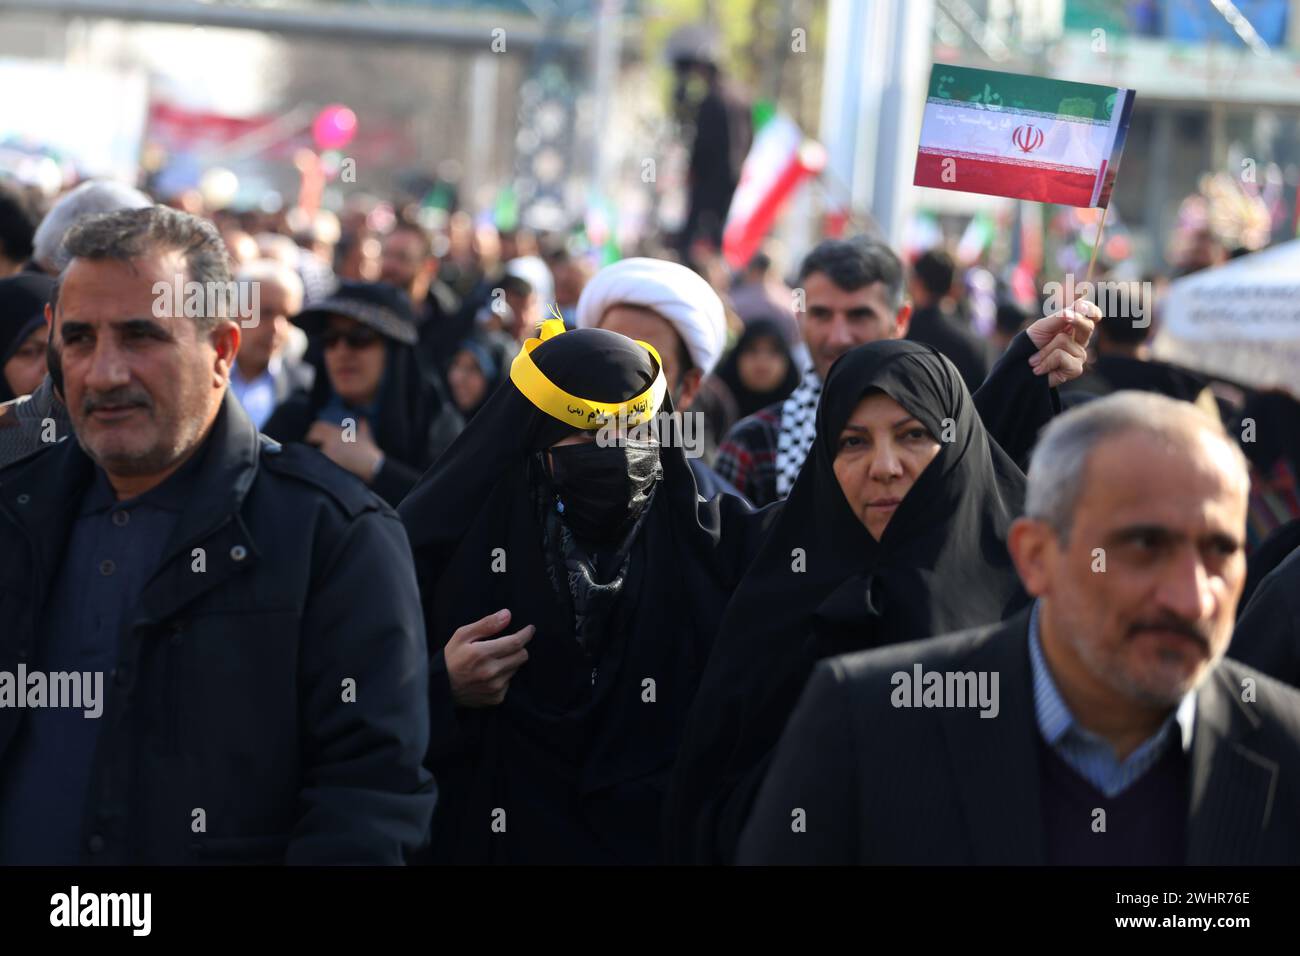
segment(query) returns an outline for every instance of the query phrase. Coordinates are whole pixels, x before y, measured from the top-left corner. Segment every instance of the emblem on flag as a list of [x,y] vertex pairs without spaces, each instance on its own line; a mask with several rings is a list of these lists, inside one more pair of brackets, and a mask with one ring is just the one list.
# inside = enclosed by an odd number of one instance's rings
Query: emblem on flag
[[1043,144],[1045,136],[1042,130],[1032,125],[1022,125],[1015,128],[1012,139],[1014,144],[1025,153],[1030,153],[1037,149]]

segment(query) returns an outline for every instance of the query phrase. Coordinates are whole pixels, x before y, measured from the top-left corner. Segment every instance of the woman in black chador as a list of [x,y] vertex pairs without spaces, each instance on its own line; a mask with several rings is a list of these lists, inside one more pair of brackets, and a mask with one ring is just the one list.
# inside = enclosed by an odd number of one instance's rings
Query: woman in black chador
[[440,791],[431,851],[434,863],[653,863],[660,859],[662,800],[686,716],[726,600],[756,523],[754,514],[727,496],[701,502],[674,429],[661,429],[658,440],[634,428],[628,438],[611,444],[607,419],[635,426],[671,408],[663,373],[652,347],[598,328],[564,332],[561,323],[548,321],[515,360],[508,377],[400,508],[415,555],[431,652],[432,766]]
[[828,656],[937,635],[998,621],[1028,602],[1004,546],[1006,531],[1023,502],[1024,475],[987,433],[956,367],[931,347],[902,339],[869,343],[845,354],[831,369],[817,413],[816,442],[780,515],[724,614],[717,642],[693,709],[672,786],[668,811],[670,858],[682,862],[729,862],[771,754],[816,660]]

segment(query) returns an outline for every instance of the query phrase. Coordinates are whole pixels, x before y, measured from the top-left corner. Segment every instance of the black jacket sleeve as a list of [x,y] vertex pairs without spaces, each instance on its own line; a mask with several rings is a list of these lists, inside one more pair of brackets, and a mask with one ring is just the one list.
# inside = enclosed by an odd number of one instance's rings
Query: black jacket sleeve
[[390,512],[367,511],[354,518],[336,544],[304,614],[302,632],[314,638],[305,646],[299,666],[304,756],[301,814],[287,851],[286,862],[293,864],[399,864],[426,840],[437,795],[433,780],[423,765],[429,739],[428,664],[422,615],[409,544],[398,518]]
[[987,378],[972,397],[986,430],[1010,458],[1023,470],[1027,469],[1029,456],[1041,430],[1062,408],[1056,389],[1050,387],[1047,375],[1037,376],[1027,362],[1037,350],[1026,332],[1021,332],[1012,341]]
[[857,862],[856,818],[858,811],[857,760],[847,684],[843,683],[832,660],[818,664],[780,741],[739,842],[737,862],[742,865],[767,864],[790,865],[842,865]]
[[1300,550],[1297,550],[1262,581],[1237,623],[1228,654],[1234,659],[1295,687],[1300,687]]

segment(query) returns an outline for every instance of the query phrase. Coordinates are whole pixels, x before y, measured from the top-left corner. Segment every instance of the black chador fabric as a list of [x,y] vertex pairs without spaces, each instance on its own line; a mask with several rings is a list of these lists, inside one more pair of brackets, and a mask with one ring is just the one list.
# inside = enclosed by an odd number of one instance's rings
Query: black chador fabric
[[[434,863],[653,863],[660,858],[662,800],[684,722],[726,600],[736,581],[758,517],[736,501],[701,501],[679,442],[658,448],[660,475],[638,522],[606,549],[575,545],[557,513],[556,497],[540,453],[575,430],[541,410],[508,378],[400,507],[416,560],[431,655],[432,741],[429,760],[440,790],[431,851]],[[645,348],[612,331],[582,330],[555,335],[534,348],[531,359],[550,382],[571,395],[598,402],[623,402],[647,390],[655,379],[655,365]],[[483,708],[456,708],[451,699],[443,648],[455,629],[504,608],[513,612],[507,633],[535,625],[526,663],[514,674],[502,705]]]
[[[668,810],[670,857],[677,862],[729,862],[766,764],[815,662],[823,657],[933,636],[997,621],[1027,602],[1004,546],[1006,531],[1023,504],[1024,475],[987,433],[955,366],[931,347],[902,339],[867,344],[845,354],[832,368],[818,409],[816,442],[774,527],[728,606],[691,716],[673,781]],[[832,470],[839,434],[860,400],[872,389],[889,395],[940,439],[940,452],[915,481],[877,543],[852,511]]]

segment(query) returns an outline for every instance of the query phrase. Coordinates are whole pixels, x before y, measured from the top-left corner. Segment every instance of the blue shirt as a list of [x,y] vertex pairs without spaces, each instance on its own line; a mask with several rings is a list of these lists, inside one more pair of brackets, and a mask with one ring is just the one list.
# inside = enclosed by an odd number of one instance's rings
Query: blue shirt
[[180,514],[204,451],[201,447],[183,466],[156,487],[132,499],[119,502],[106,476],[98,467],[79,505],[70,503],[77,510],[59,571],[38,623],[40,641],[27,671],[102,673],[101,716],[86,718],[84,709],[44,708],[27,711],[0,776],[0,864],[69,865],[79,863],[83,822],[94,756],[120,649],[120,635],[130,621],[143,588],[159,566],[166,545]]
[[1194,690],[1188,693],[1155,733],[1121,762],[1108,742],[1079,724],[1060,695],[1041,648],[1038,625],[1039,602],[1035,602],[1031,614],[1029,629],[1029,645],[1037,726],[1044,740],[1068,765],[1108,797],[1114,797],[1129,787],[1156,763],[1176,736],[1185,753],[1190,750],[1193,735],[1196,699]]
[[250,381],[244,380],[237,364],[232,365],[229,383],[231,390],[256,428],[260,431],[277,406],[275,376],[280,372],[281,359],[273,356],[268,367],[260,375]]

